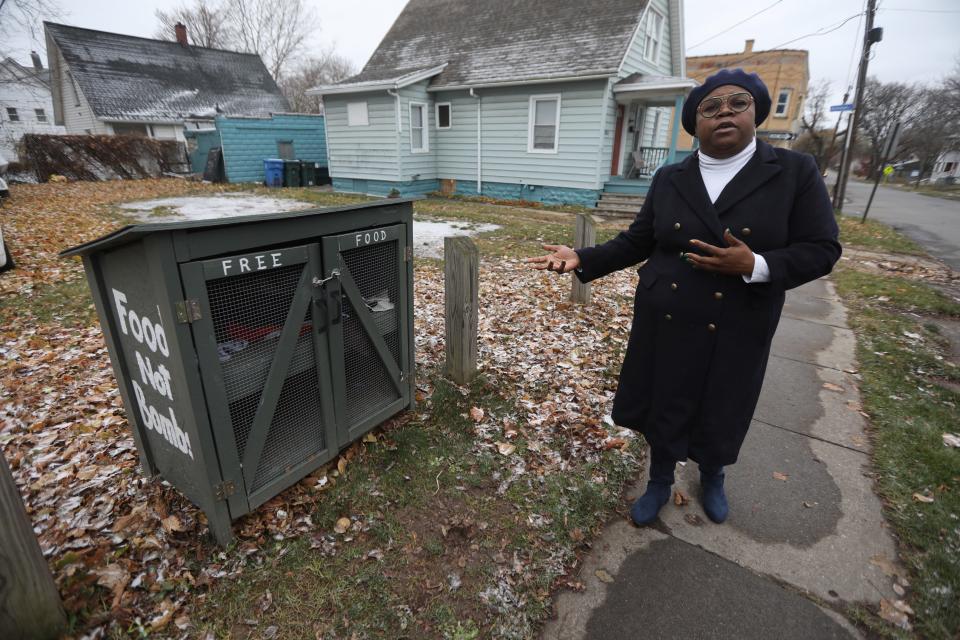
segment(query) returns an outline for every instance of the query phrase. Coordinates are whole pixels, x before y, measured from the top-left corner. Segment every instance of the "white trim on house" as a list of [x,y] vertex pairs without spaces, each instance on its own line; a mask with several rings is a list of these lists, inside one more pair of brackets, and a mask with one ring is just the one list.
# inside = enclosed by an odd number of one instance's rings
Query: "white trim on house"
[[475,89],[495,88],[541,84],[550,84],[577,81],[602,80],[618,76],[612,72],[589,72],[582,75],[570,76],[545,77],[522,80],[512,80],[497,82],[462,85],[452,85],[432,86],[427,88],[427,92],[442,92]]
[[[666,18],[660,11],[655,8],[651,7],[651,10],[646,17],[647,21],[644,30],[643,50],[642,55],[644,60],[657,65],[663,42],[663,34]],[[656,37],[651,32],[651,23],[656,23],[656,18],[659,18],[659,29],[657,30]],[[648,56],[648,38],[652,39],[655,45],[654,50]]]
[[623,67],[626,62],[628,54],[632,49],[637,37],[641,32],[647,13],[653,0],[648,0],[644,6],[632,36],[628,42],[626,48],[621,57],[621,61],[618,67],[616,76],[620,76],[623,75]]
[[699,85],[697,82],[688,78],[679,79],[657,83],[645,82],[626,84],[618,84],[614,86],[613,90],[614,94],[621,93],[639,91],[665,91],[681,89],[691,89]]
[[[410,143],[411,154],[420,154],[429,153],[429,133],[428,104],[423,102],[409,101]],[[413,135],[416,129],[414,125],[414,109],[419,109],[421,114],[421,124],[419,128],[421,132],[421,147],[415,146]]]
[[[561,94],[556,93],[552,94],[543,94],[531,95],[529,99],[528,126],[528,153],[549,154],[557,154],[559,150],[560,118],[561,110]],[[542,101],[556,101],[554,132],[554,143],[552,149],[538,149],[534,147],[534,140],[536,107],[536,103]]]
[[[369,126],[369,114],[367,101],[347,102],[347,127],[365,126]],[[362,111],[360,111],[359,107],[362,107]]]
[[[439,130],[447,130],[452,128],[452,102],[439,102],[435,104],[435,114],[436,128]],[[447,126],[441,126],[440,121],[440,108],[445,105],[448,109]]]
[[[784,88],[779,91],[773,110],[773,117],[782,118],[788,118],[789,112],[790,100],[792,96],[792,89]],[[786,93],[786,99],[783,103],[783,110],[780,112],[780,98]]]
[[397,90],[437,75],[445,69],[448,63],[388,79],[335,85],[323,85],[309,89],[304,93],[309,96],[317,96],[368,91]]

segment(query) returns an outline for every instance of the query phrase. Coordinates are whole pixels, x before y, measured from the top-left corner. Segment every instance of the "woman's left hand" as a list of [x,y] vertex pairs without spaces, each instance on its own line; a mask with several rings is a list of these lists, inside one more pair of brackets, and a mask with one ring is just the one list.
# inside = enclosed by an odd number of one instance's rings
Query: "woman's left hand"
[[688,263],[696,268],[727,275],[752,275],[754,267],[755,258],[753,252],[745,243],[733,236],[729,229],[725,229],[724,238],[729,247],[719,247],[694,239],[690,240],[691,245],[708,255],[700,255],[687,252],[684,256]]

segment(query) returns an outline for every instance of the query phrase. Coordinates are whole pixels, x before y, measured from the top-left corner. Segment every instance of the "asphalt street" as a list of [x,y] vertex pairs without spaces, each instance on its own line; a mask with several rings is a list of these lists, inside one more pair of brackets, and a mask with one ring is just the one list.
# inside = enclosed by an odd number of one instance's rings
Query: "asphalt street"
[[[942,260],[955,270],[960,272],[960,201],[924,195],[910,191],[881,185],[878,189],[868,214],[868,218],[880,221],[892,226],[922,246],[932,255]],[[873,184],[850,179],[847,190],[847,198],[843,210],[845,214],[860,217],[866,206]],[[828,186],[832,189],[836,177],[832,173],[828,180]]]

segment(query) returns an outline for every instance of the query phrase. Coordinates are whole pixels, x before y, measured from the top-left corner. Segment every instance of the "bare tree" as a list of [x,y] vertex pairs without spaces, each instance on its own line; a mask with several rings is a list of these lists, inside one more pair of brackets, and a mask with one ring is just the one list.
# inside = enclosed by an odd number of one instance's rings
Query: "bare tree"
[[920,89],[916,95],[917,107],[902,136],[900,150],[916,157],[920,161],[917,183],[925,173],[932,168],[937,158],[948,147],[950,135],[956,132],[958,127],[957,110],[946,86]]
[[280,82],[280,87],[294,111],[302,113],[315,113],[319,111],[319,100],[315,97],[306,95],[306,91],[315,86],[335,83],[356,73],[353,63],[347,59],[337,54],[332,50],[327,50],[317,57],[310,57],[303,61],[297,68],[295,72],[284,77]]
[[825,168],[827,150],[830,134],[829,129],[824,129],[827,101],[830,94],[830,82],[824,79],[816,83],[811,83],[808,88],[804,112],[801,118],[801,128],[808,147],[805,151],[813,154],[822,173]]
[[168,12],[157,8],[155,15],[159,24],[154,36],[158,39],[169,40],[175,40],[175,24],[180,23],[185,25],[189,42],[196,46],[215,48],[228,48],[231,43],[231,37],[228,29],[225,24],[225,18],[223,9],[220,5],[202,0],[195,0],[192,6],[182,5]]
[[260,54],[274,78],[279,79],[285,75],[286,66],[295,56],[298,50],[319,26],[316,14],[306,6],[304,0],[223,0],[227,20],[232,30],[232,37],[237,46],[244,51]]
[[874,78],[869,78],[866,83],[860,117],[860,132],[869,149],[870,157],[868,175],[874,171],[882,160],[881,156],[884,143],[894,123],[899,120],[905,122],[917,112],[919,89],[914,85],[894,82],[885,84]]
[[[58,18],[61,12],[59,5],[55,0],[0,0],[0,40],[7,42],[15,35],[26,34],[31,42],[38,43],[42,42],[42,20],[50,18]],[[0,47],[0,53],[4,53]]]

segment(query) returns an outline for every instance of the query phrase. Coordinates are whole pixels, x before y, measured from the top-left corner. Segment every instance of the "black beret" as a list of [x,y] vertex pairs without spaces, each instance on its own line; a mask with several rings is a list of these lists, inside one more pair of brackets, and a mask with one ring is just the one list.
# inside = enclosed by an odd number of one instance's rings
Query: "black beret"
[[756,73],[748,73],[739,67],[735,69],[723,69],[706,79],[702,84],[691,91],[684,103],[682,113],[682,123],[684,128],[690,135],[695,136],[696,126],[696,110],[700,103],[716,88],[725,85],[735,85],[743,88],[753,96],[755,105],[755,125],[758,125],[768,117],[771,106],[771,100],[767,87]]

